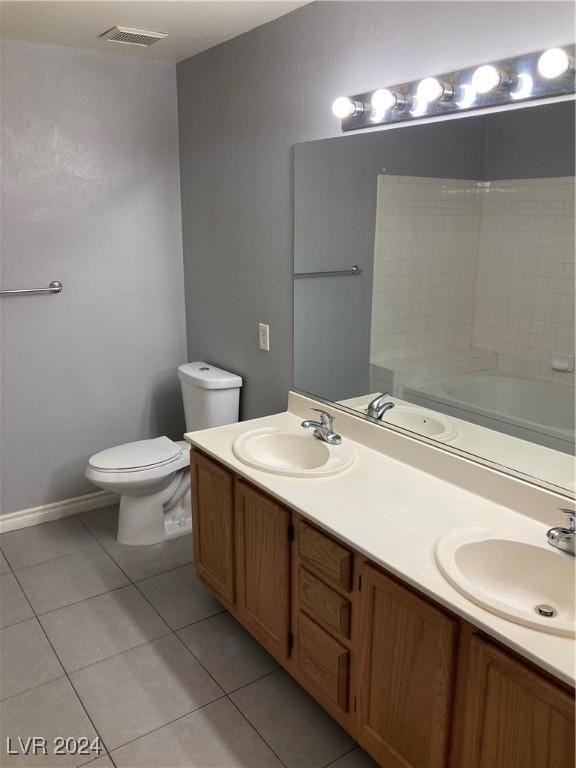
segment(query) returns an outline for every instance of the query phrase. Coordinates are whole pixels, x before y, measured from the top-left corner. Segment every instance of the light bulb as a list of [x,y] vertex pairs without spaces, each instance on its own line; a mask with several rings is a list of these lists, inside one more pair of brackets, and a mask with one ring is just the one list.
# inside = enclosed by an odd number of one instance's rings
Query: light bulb
[[332,106],[332,110],[334,115],[339,118],[343,119],[350,116],[354,114],[355,110],[354,104],[352,100],[347,97],[339,97],[334,100]]
[[380,112],[384,112],[396,106],[398,102],[398,96],[388,89],[377,89],[372,95],[371,102],[373,109]]
[[526,98],[529,96],[532,91],[533,85],[533,80],[531,76],[525,73],[521,73],[517,75],[517,87],[512,91],[510,93],[511,98],[515,100]]
[[477,68],[473,74],[472,79],[472,85],[476,92],[481,94],[485,94],[499,87],[502,83],[502,75],[494,65],[484,65]]
[[476,92],[471,84],[465,84],[460,87],[460,95],[458,99],[455,103],[458,107],[463,108],[467,108],[473,105],[476,98]]
[[547,79],[553,79],[559,77],[567,72],[570,66],[570,59],[566,51],[560,48],[551,48],[542,53],[538,61],[537,68],[540,75]]
[[444,87],[435,77],[427,77],[419,82],[417,89],[417,94],[418,100],[427,103],[433,102],[441,98],[444,93]]

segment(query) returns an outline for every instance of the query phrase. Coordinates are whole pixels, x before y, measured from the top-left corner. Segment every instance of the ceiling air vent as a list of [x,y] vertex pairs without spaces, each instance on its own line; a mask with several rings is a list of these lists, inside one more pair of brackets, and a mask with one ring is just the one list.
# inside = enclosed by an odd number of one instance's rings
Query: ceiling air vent
[[167,37],[167,33],[156,32],[133,28],[116,26],[101,35],[101,39],[111,42],[140,46],[149,46],[163,38]]

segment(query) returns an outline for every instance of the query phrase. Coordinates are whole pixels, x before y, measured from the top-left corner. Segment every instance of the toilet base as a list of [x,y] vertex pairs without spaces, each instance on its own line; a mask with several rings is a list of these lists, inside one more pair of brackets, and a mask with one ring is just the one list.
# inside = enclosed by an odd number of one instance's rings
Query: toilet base
[[189,471],[184,469],[176,475],[166,488],[156,493],[145,496],[121,495],[118,520],[117,541],[122,544],[132,546],[155,544],[173,538],[190,533],[192,529],[190,479]]

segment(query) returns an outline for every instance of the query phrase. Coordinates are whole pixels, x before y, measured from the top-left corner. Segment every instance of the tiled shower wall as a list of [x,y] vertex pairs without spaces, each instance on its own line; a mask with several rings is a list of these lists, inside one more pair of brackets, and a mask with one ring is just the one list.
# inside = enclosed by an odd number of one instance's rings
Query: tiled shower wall
[[574,353],[574,178],[550,178],[491,182],[482,195],[482,209],[472,342],[473,346],[497,352],[499,369],[559,381],[574,382],[574,374],[552,371],[551,364],[553,353]]
[[411,356],[438,351],[446,351],[471,345],[480,212],[474,192],[476,185],[475,181],[381,175],[378,179],[371,341],[371,360]]
[[573,383],[575,374],[552,371],[550,365],[554,352],[570,352],[574,345],[574,178],[493,181],[489,182],[390,176],[379,176],[374,268],[371,350],[371,362],[422,355],[472,347],[497,353],[499,369]]

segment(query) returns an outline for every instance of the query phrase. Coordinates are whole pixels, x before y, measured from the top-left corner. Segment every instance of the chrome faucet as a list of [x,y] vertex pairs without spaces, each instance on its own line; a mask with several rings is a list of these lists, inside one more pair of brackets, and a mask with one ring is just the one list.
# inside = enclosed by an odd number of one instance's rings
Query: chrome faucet
[[568,527],[559,526],[551,528],[547,532],[547,540],[550,545],[573,556],[575,555],[576,518],[576,511],[571,509],[563,508],[559,510],[568,516]]
[[392,401],[384,402],[385,398],[391,397],[389,393],[383,393],[372,400],[367,407],[366,412],[368,416],[377,419],[382,419],[382,416],[389,410],[395,407],[395,405]]
[[306,420],[301,423],[301,426],[306,429],[313,428],[313,435],[320,440],[331,445],[339,445],[342,441],[342,437],[333,431],[333,425],[335,417],[321,409],[314,408],[312,409],[320,414],[320,421]]

